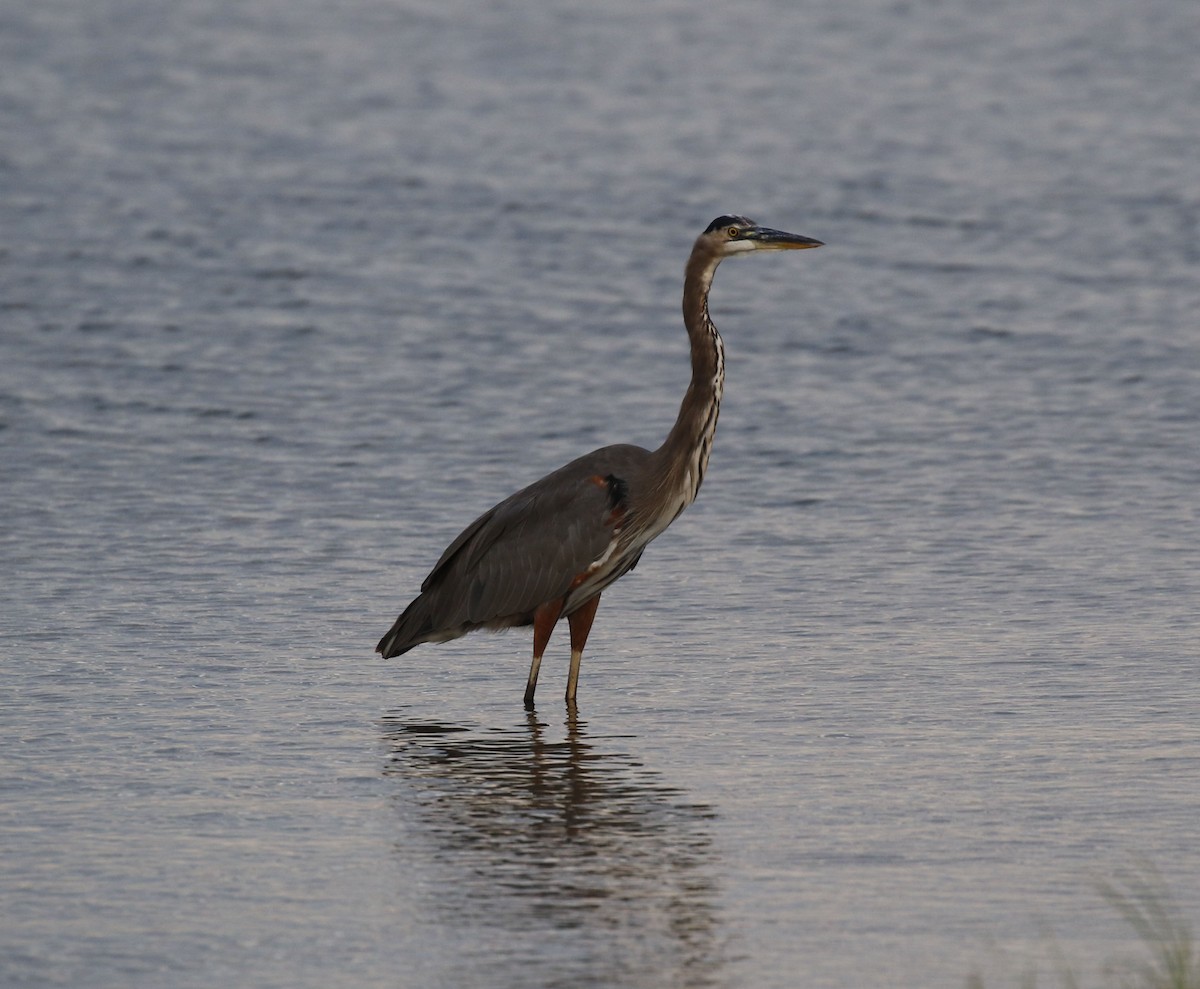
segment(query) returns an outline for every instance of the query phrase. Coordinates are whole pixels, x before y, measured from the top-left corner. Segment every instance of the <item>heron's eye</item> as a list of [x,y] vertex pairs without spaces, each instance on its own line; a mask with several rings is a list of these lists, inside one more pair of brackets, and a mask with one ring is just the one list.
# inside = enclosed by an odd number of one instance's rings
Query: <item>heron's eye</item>
[[735,239],[739,237],[741,233],[740,229],[736,226],[732,226],[727,229],[728,238]]

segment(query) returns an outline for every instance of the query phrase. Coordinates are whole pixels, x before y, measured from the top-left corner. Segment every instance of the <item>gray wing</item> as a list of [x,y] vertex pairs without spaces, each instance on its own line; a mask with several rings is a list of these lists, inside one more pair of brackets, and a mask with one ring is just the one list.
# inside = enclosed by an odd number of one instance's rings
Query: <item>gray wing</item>
[[422,585],[422,596],[428,599],[433,627],[447,630],[496,622],[528,620],[534,609],[565,594],[577,576],[604,554],[614,536],[615,509],[627,495],[626,483],[610,469],[622,466],[623,457],[606,456],[607,450],[585,456],[519,491],[478,518],[451,543]]

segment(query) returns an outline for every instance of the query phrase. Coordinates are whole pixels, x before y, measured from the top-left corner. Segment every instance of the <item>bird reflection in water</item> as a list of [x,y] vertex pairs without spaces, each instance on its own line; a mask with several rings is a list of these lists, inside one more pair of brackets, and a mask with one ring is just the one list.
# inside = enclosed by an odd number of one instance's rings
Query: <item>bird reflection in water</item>
[[382,722],[391,751],[384,773],[397,782],[396,804],[406,828],[396,847],[406,874],[429,891],[421,913],[436,915],[440,944],[426,944],[424,949],[444,953],[454,984],[492,986],[722,986],[722,937],[717,914],[710,808],[693,804],[630,755],[600,747],[585,738],[584,724],[569,713],[563,737],[555,739],[531,711],[521,726],[504,731],[415,722],[396,711]]

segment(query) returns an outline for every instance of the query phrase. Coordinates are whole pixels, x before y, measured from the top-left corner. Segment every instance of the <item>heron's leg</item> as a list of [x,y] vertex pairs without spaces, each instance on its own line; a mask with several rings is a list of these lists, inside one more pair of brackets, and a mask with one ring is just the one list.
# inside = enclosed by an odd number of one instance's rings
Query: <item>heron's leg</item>
[[534,613],[533,656],[524,699],[526,709],[532,710],[534,706],[534,698],[542,657],[554,627],[561,613],[563,602],[561,598],[539,606]]
[[566,695],[567,705],[575,705],[578,679],[582,655],[600,600],[600,595],[597,595],[568,616],[571,642],[571,656]]

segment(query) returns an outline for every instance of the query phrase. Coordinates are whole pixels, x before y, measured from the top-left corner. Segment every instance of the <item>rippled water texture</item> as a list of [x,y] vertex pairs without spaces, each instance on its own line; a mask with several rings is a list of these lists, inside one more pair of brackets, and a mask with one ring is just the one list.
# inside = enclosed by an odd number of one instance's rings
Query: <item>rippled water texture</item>
[[[1200,927],[1200,699],[1198,663],[1200,432],[1200,7],[1192,0],[662,3],[129,0],[0,1],[0,550],[3,562],[0,722],[0,985],[170,987],[962,987],[973,970],[1004,986],[1049,957],[1046,931],[1083,975],[1139,946],[1092,885],[1145,856],[1174,887],[1182,916]],[[701,499],[604,598],[583,667],[578,718],[564,713],[565,633],[551,641],[536,714],[521,710],[529,634],[471,637],[383,662],[371,649],[452,536],[493,501],[580,453],[607,442],[660,443],[688,379],[678,311],[681,267],[694,235],[725,211],[825,240],[822,250],[728,263],[718,274],[711,307],[728,349],[726,404]]]

